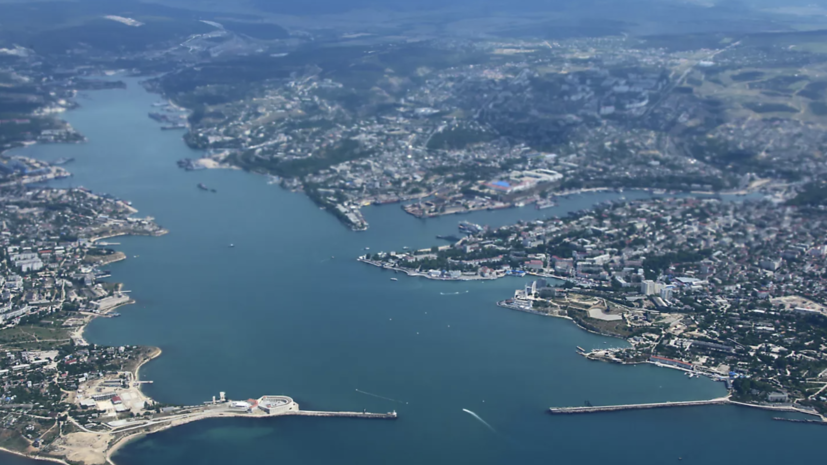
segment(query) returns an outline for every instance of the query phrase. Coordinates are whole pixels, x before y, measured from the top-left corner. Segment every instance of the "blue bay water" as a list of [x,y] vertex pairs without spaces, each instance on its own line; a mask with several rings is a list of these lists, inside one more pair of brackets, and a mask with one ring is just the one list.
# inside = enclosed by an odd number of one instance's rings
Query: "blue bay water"
[[[582,209],[617,196],[606,192],[563,199],[562,206],[538,212],[529,208],[420,220],[407,215],[396,205],[366,208],[369,231],[351,232],[305,197],[266,183],[264,177],[233,170],[185,172],[176,167],[175,160],[200,155],[184,146],[180,132],[164,131],[146,115],[158,97],[147,93],[132,79],[127,90],[96,91],[80,98],[82,106],[64,117],[90,140],[87,144],[32,146],[15,152],[48,160],[73,156],[77,160],[67,167],[75,176],[53,185],[82,186],[132,201],[142,215],[154,216],[171,233],[160,238],[134,237],[113,239],[130,258],[111,266],[114,280],[124,283],[138,303],[122,309],[122,318],[96,320],[85,332],[90,342],[111,345],[136,344],[160,346],[164,354],[141,369],[142,378],[153,380],[146,393],[164,403],[192,404],[205,401],[224,390],[231,399],[256,398],[266,394],[291,395],[304,409],[398,411],[396,421],[300,418],[206,420],[154,434],[125,446],[115,457],[119,465],[168,464],[256,464],[278,462],[287,464],[370,463],[609,463],[664,464],[683,458],[683,463],[780,462],[790,450],[800,459],[816,459],[819,428],[773,422],[769,413],[734,407],[693,408],[556,418],[544,413],[551,406],[707,399],[724,395],[723,385],[704,379],[689,379],[675,371],[648,366],[625,367],[588,361],[575,354],[575,347],[611,347],[625,342],[585,333],[567,321],[510,311],[495,306],[524,281],[516,278],[482,283],[437,282],[397,275],[354,261],[363,252],[440,245],[437,234],[455,234],[458,220],[499,225]],[[472,410],[493,427],[494,432],[463,410]],[[218,191],[213,194],[195,188],[200,181]],[[784,443],[784,448],[763,448],[769,443]]]

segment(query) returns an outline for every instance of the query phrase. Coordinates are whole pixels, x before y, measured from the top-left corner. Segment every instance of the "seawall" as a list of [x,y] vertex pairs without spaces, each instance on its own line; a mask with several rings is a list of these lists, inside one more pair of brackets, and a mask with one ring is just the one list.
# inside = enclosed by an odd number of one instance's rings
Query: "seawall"
[[615,412],[619,411],[678,407],[689,407],[715,405],[726,404],[729,402],[727,398],[720,398],[711,400],[697,401],[670,402],[637,404],[617,405],[603,406],[566,407],[552,408],[548,409],[550,414],[579,414],[609,412]]

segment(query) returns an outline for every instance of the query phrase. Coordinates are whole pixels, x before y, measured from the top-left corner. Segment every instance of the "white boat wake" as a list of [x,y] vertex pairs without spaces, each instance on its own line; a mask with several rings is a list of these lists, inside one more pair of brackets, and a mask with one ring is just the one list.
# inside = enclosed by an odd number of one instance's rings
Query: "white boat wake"
[[496,430],[489,424],[473,411],[466,409],[462,409],[462,411],[468,413],[491,430],[491,431],[496,433]]

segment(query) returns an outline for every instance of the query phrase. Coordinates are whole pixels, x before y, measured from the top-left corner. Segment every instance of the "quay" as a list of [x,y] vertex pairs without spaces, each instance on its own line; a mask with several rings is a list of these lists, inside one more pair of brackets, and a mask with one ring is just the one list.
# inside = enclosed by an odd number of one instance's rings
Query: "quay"
[[549,414],[579,414],[609,412],[649,409],[679,407],[690,407],[728,404],[730,400],[726,397],[701,401],[688,401],[670,402],[620,405],[598,406],[567,407],[549,408]]

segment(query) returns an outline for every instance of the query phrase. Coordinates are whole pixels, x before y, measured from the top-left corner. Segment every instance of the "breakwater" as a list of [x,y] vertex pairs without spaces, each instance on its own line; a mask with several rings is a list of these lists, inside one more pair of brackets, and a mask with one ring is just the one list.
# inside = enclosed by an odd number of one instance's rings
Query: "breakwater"
[[386,413],[355,412],[338,412],[316,411],[306,411],[298,410],[300,411],[288,413],[289,415],[319,417],[334,417],[355,418],[378,419],[397,419],[398,415],[395,411]]
[[827,426],[827,421],[819,420],[797,419],[786,418],[780,417],[773,417],[773,420],[778,421],[783,421],[795,423],[813,424],[823,426]]
[[689,407],[717,405],[730,403],[726,397],[711,400],[697,401],[665,402],[659,403],[632,404],[620,405],[598,406],[568,407],[549,408],[549,414],[579,414],[592,413],[613,412],[629,410],[636,410],[677,407]]
[[[548,414],[561,415],[614,412],[630,410],[639,410],[665,408],[680,407],[694,407],[716,405],[731,405],[754,408],[764,410],[795,413],[819,417],[820,420],[797,420],[794,422],[804,422],[820,424],[822,423],[827,424],[827,417],[820,415],[817,411],[792,405],[777,405],[755,404],[733,401],[728,396],[709,400],[695,401],[687,401],[652,403],[597,406],[563,407],[553,407],[548,410]],[[788,420],[783,418],[774,418],[777,420]]]

